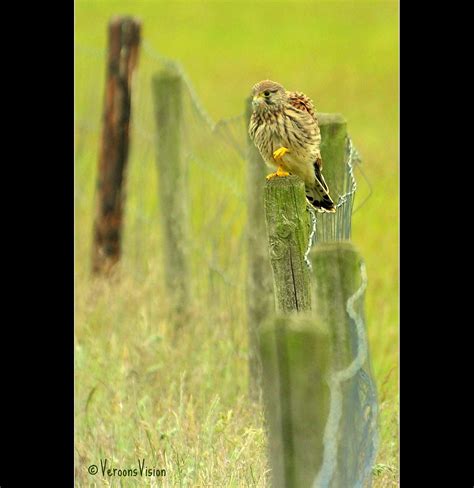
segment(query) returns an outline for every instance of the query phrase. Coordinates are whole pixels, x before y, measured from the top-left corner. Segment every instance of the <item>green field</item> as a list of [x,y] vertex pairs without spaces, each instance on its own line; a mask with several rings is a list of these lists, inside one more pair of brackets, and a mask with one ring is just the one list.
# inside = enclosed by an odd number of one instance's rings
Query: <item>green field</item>
[[[75,111],[76,115],[75,146],[75,273],[76,277],[75,334],[75,424],[76,486],[89,486],[103,478],[87,474],[87,467],[106,457],[115,467],[127,467],[144,457],[148,466],[167,469],[162,486],[265,486],[266,464],[262,411],[247,400],[247,344],[245,311],[245,167],[234,155],[221,164],[229,149],[211,145],[216,141],[190,112],[187,121],[190,130],[189,147],[196,156],[196,162],[190,169],[193,242],[190,284],[194,291],[190,325],[175,335],[163,282],[161,242],[150,91],[150,75],[161,66],[150,46],[161,55],[181,62],[203,106],[214,121],[240,116],[252,84],[266,77],[311,95],[319,112],[340,112],[346,117],[350,134],[363,159],[363,168],[373,187],[372,197],[353,216],[353,241],[366,261],[369,282],[366,297],[366,319],[373,367],[380,403],[380,444],[374,480],[374,487],[398,486],[398,270],[398,156],[398,2],[238,2],[76,1]],[[131,14],[142,18],[144,47],[139,61],[133,105],[133,121],[122,262],[115,280],[106,281],[90,277],[90,264],[95,182],[103,96],[107,21],[113,14]],[[355,205],[368,193],[359,173],[360,190]],[[152,485],[150,478],[138,478],[136,486]],[[106,477],[99,486],[116,486]],[[122,486],[135,486],[136,480],[127,479]]]

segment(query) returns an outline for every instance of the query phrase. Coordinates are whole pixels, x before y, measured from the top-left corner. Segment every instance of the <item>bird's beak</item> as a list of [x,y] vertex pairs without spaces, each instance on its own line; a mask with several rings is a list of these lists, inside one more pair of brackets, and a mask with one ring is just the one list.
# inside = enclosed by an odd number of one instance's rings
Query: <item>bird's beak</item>
[[252,100],[252,104],[255,109],[263,103],[263,98],[261,93],[255,95]]

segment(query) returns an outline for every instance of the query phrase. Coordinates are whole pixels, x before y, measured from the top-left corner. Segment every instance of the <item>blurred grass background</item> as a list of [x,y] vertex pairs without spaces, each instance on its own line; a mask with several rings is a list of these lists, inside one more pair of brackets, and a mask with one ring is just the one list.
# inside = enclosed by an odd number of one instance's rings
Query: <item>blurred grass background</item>
[[[152,136],[151,99],[147,87],[156,65],[143,52],[139,61],[134,98],[123,253],[119,279],[107,283],[89,275],[95,181],[103,100],[107,22],[113,14],[132,14],[143,20],[142,38],[163,56],[181,61],[205,109],[214,120],[240,115],[252,84],[266,77],[278,81],[288,88],[300,90],[312,97],[319,112],[341,112],[348,121],[349,132],[362,157],[364,169],[373,187],[373,195],[353,217],[353,241],[366,261],[369,283],[366,295],[366,319],[373,366],[380,402],[380,444],[373,486],[398,486],[398,2],[304,2],[294,1],[226,2],[94,1],[76,0],[75,30],[76,46],[75,77],[76,147],[75,151],[76,315],[75,340],[76,486],[88,486],[93,481],[86,467],[106,457],[117,467],[127,467],[143,456],[149,466],[164,467],[169,471],[162,486],[265,486],[265,442],[261,410],[247,402],[246,326],[242,307],[244,291],[237,286],[228,290],[213,284],[219,274],[206,269],[206,285],[221,294],[216,310],[199,300],[193,306],[193,319],[188,330],[177,337],[166,312],[167,298],[162,286],[159,218],[156,195],[157,183]],[[226,204],[224,221],[230,222],[207,252],[223,269],[240,260],[232,279],[237,283],[244,278],[245,258],[240,237],[245,223],[245,176],[242,167],[230,160],[228,166],[218,169],[233,193]],[[207,204],[220,202],[217,196],[192,210],[197,246],[205,246]],[[192,170],[193,200],[203,200],[202,189],[210,196],[216,183],[197,167]],[[202,273],[202,260],[195,258],[193,269]],[[138,477],[141,486],[152,482]]]

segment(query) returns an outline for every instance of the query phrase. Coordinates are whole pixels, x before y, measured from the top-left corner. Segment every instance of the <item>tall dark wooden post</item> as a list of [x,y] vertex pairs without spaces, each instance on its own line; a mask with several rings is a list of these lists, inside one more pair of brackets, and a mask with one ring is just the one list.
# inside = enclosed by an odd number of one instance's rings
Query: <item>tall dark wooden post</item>
[[94,231],[92,269],[94,273],[107,273],[120,259],[123,210],[125,195],[125,179],[129,147],[129,127],[131,111],[131,87],[132,75],[137,62],[141,25],[138,20],[128,17],[114,17],[109,24],[109,40],[106,79],[102,137],[98,167],[97,189],[98,193]]

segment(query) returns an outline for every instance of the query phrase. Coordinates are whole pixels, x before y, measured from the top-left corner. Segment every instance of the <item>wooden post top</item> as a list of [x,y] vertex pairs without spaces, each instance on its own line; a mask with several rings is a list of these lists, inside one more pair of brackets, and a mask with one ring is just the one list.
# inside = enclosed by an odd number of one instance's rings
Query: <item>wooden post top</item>
[[177,82],[181,81],[182,78],[175,68],[174,68],[170,66],[168,67],[164,67],[162,68],[153,75],[153,79],[156,83],[158,81]]
[[338,113],[317,113],[316,115],[320,126],[327,125],[342,125],[347,124],[347,122],[343,115]]
[[143,21],[139,18],[134,16],[128,15],[114,15],[110,18],[109,22],[109,26],[113,26],[119,24],[125,23],[126,22],[130,22],[136,25],[141,26]]

